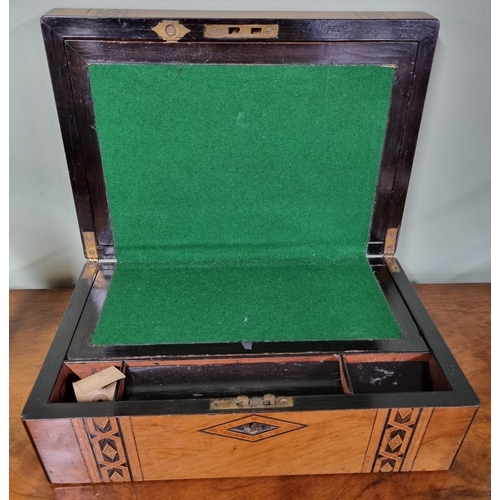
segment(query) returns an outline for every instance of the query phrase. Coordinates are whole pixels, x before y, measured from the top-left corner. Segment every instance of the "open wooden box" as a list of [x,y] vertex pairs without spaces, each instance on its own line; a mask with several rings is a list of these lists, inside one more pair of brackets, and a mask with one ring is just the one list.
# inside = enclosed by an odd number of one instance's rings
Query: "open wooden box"
[[[154,11],[56,10],[41,20],[84,249],[88,259],[22,417],[51,483],[74,483],[219,477],[449,469],[479,405],[476,397],[394,256],[438,30],[439,21],[424,13],[198,13]],[[125,374],[112,402],[76,403],[71,383],[113,365]]]

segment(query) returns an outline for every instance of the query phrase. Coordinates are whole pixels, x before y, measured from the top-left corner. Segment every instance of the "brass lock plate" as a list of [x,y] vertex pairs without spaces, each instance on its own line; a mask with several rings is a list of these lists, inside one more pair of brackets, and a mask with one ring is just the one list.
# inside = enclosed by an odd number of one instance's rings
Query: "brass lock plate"
[[210,404],[210,410],[223,410],[246,409],[257,409],[292,407],[293,405],[293,398],[288,396],[275,396],[271,394],[267,394],[261,397],[250,397],[242,395],[232,398],[225,398],[212,400]]

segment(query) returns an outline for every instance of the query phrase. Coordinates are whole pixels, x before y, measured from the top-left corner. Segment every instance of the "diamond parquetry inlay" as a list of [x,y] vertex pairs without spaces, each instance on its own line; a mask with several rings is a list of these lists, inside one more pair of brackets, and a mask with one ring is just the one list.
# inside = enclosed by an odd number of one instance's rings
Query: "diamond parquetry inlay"
[[255,442],[274,437],[306,427],[305,425],[295,423],[259,415],[252,415],[220,424],[215,426],[200,430],[199,432],[251,442]]

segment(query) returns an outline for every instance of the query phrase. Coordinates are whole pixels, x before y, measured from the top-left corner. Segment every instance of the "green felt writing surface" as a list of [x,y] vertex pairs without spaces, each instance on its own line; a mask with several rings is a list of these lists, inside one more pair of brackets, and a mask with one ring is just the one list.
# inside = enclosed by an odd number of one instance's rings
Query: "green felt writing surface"
[[[103,344],[227,342],[245,340],[314,340],[400,337],[400,332],[364,256],[366,247],[388,115],[394,68],[371,66],[200,65],[90,65],[89,72],[112,227],[118,263],[93,343]],[[195,319],[193,306],[198,300],[211,305],[204,314]],[[146,274],[143,269],[151,269],[150,286]],[[252,323],[243,311],[252,311]]]
[[97,343],[108,344],[119,343],[123,344],[225,342],[252,341],[323,341],[335,339],[355,339],[399,337],[398,329],[365,257],[361,256],[333,261],[314,262],[310,260],[295,259],[291,262],[275,262],[271,265],[253,264],[214,265],[177,267],[153,265],[146,272],[143,264],[117,265],[112,279],[105,310],[99,325]]

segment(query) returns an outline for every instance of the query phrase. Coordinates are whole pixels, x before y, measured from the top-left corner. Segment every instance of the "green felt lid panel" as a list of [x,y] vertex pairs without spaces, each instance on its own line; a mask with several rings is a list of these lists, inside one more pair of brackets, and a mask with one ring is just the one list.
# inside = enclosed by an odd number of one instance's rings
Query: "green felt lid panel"
[[112,229],[118,262],[93,341],[97,344],[133,344],[398,338],[401,334],[365,257],[393,81],[394,68],[371,66],[197,65],[90,65],[89,72]]
[[369,66],[203,65],[91,65],[89,69],[112,228],[118,261],[136,261],[267,257],[346,256],[365,254],[387,120],[394,70],[390,67]]

